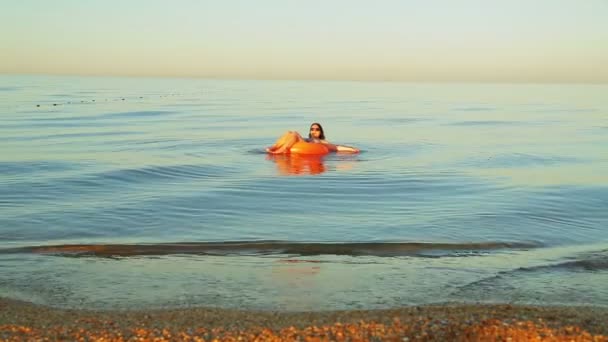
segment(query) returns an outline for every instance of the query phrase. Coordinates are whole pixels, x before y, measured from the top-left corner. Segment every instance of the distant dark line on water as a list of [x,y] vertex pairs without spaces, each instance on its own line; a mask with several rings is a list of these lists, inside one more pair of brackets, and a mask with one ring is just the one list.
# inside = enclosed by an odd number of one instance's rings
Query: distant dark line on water
[[508,125],[506,126],[522,125],[522,123],[513,121],[505,121],[491,120],[487,120],[485,121],[460,121],[449,123],[446,125],[457,126],[489,126]]
[[281,255],[285,254],[306,256],[317,255],[379,256],[383,257],[400,256],[422,256],[433,257],[458,255],[459,252],[478,252],[505,249],[524,249],[541,247],[539,243],[507,242],[458,243],[376,242],[336,243],[302,242],[267,241],[238,241],[236,242],[200,242],[188,243],[184,242],[155,244],[84,244],[33,246],[0,250],[0,254],[19,253],[30,253],[77,257],[81,256],[104,257],[156,256],[163,255],[210,255],[222,256],[235,255]]

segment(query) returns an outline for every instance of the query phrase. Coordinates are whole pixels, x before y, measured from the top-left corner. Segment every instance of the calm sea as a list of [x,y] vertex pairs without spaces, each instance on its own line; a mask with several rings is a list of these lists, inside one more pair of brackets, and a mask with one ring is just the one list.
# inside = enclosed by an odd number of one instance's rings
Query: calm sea
[[[113,308],[202,306],[257,309],[306,310],[377,308],[445,302],[608,305],[608,85],[522,84],[434,84],[359,82],[271,81],[27,76],[0,76],[0,296],[62,307]],[[355,146],[363,151],[358,155],[334,154],[322,158],[268,157],[262,150],[288,129],[306,133],[311,122],[321,122],[330,142]]]

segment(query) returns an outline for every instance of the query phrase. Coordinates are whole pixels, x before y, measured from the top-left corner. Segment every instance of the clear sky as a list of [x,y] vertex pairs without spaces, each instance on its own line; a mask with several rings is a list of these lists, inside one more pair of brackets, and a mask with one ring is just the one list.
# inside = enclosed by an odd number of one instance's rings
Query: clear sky
[[40,73],[96,75],[125,75],[273,79],[325,79],[433,81],[579,82],[608,83],[608,0],[287,0],[22,0],[0,0],[0,73]]

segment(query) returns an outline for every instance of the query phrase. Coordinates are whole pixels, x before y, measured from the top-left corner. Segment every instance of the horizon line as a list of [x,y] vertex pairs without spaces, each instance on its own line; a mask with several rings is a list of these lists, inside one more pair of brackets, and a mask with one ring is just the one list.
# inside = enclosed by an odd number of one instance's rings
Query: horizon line
[[307,81],[330,82],[358,82],[381,83],[423,83],[432,84],[455,83],[478,84],[574,84],[597,85],[608,85],[608,80],[602,81],[559,80],[535,80],[533,79],[527,80],[483,79],[471,80],[447,79],[384,79],[380,78],[376,79],[362,78],[334,78],[312,77],[308,78],[288,77],[263,77],[253,78],[230,76],[188,75],[135,74],[89,73],[65,73],[43,72],[13,72],[1,71],[0,75],[5,76],[33,76],[78,77],[132,78],[151,78],[174,79],[189,79],[239,81]]

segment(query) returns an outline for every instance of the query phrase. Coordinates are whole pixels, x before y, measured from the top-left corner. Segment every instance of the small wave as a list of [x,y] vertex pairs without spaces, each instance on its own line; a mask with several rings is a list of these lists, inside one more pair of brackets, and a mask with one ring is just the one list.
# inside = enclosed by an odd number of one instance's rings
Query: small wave
[[177,112],[171,111],[132,111],[130,112],[124,112],[110,113],[99,115],[94,117],[95,119],[100,118],[126,118],[135,117],[139,118],[156,117],[167,115],[175,114]]
[[131,135],[135,135],[142,134],[139,132],[114,132],[110,131],[108,132],[87,132],[69,133],[55,134],[45,135],[41,137],[30,137],[30,139],[63,139],[80,138],[103,137],[124,136]]
[[377,118],[363,119],[359,121],[363,123],[377,124],[380,122],[394,124],[411,124],[415,123],[432,121],[432,119],[424,117],[387,117],[383,118]]
[[17,161],[13,162],[0,162],[0,174],[5,176],[10,175],[21,175],[25,173],[41,173],[59,171],[64,171],[76,168],[74,164],[65,162],[53,161]]
[[541,247],[537,244],[516,242],[452,243],[379,242],[331,243],[307,242],[263,241],[237,241],[235,242],[215,242],[144,244],[84,244],[33,246],[0,250],[1,254],[16,253],[31,253],[78,257],[79,256],[114,257],[149,256],[168,255],[214,255],[218,256],[239,255],[298,255],[302,256],[323,255],[374,256],[384,257],[403,256],[429,256],[438,257],[442,251],[447,256],[454,256],[479,255],[466,253],[460,254],[456,252],[485,251],[504,249],[519,249]]
[[608,270],[608,250],[590,253],[583,255],[578,258],[573,258],[570,260],[547,264],[525,267],[519,267],[511,270],[498,272],[496,275],[465,285],[469,286],[496,280],[509,275],[525,273],[545,272],[552,271],[599,271]]
[[541,113],[591,113],[596,112],[599,110],[596,108],[548,108],[546,109],[542,109],[534,111],[534,112]]
[[536,166],[549,166],[584,162],[584,160],[580,158],[558,156],[556,155],[538,155],[522,153],[510,153],[506,154],[500,154],[491,156],[472,158],[462,164],[480,167],[497,168],[522,168]]
[[493,111],[497,109],[493,107],[482,107],[472,106],[470,107],[463,107],[455,108],[456,111],[460,111],[473,112],[482,111],[484,112],[489,111]]
[[111,180],[123,182],[137,182],[141,183],[153,180],[171,179],[175,180],[179,179],[188,180],[197,178],[202,179],[214,177],[221,177],[231,170],[224,167],[205,165],[191,165],[186,164],[182,165],[162,166],[154,166],[138,168],[114,170],[96,175],[102,183]]
[[598,255],[592,255],[582,259],[567,261],[554,264],[537,266],[533,267],[521,268],[514,270],[514,272],[530,272],[554,270],[577,271],[599,271],[608,270],[608,255],[604,254],[605,255],[600,254]]
[[[581,256],[577,259],[526,267],[518,267],[511,270],[502,271],[494,274],[457,287],[451,295],[458,296],[477,296],[484,293],[503,291],[509,293],[516,290],[522,282],[531,283],[530,279],[540,279],[557,272],[566,272],[570,273],[575,272],[580,274],[584,273],[603,272],[608,271],[608,250],[592,253]],[[537,282],[542,284],[542,281]]]
[[518,125],[522,124],[520,122],[510,121],[488,120],[481,121],[477,121],[471,120],[473,121],[459,121],[450,123],[447,125],[458,126],[489,126],[510,125]]

